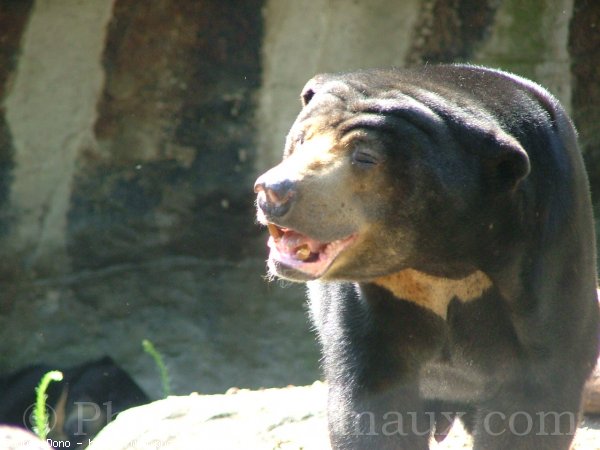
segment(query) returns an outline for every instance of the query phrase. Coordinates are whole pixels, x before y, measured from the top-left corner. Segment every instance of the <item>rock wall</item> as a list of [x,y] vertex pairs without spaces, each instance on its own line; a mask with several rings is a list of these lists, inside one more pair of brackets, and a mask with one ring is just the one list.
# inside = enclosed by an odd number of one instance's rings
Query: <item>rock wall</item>
[[[572,102],[573,102],[572,115],[579,131],[580,142],[585,151],[584,153],[592,186],[592,192],[596,207],[596,218],[600,213],[600,126],[600,81],[600,5],[592,0],[575,0],[572,19],[570,25],[569,44],[568,48],[571,61],[571,67],[573,87]],[[597,221],[597,232],[600,236],[600,221]]]
[[[66,241],[67,216],[78,157],[83,147],[93,144],[93,125],[96,119],[96,102],[104,82],[100,59],[106,39],[106,25],[111,16],[112,0],[89,2],[62,0],[50,2],[36,2],[21,40],[20,56],[12,85],[4,101],[7,127],[10,131],[14,148],[12,178],[9,193],[10,222],[8,238],[2,241],[2,255],[13,264],[20,261],[23,269],[61,271],[68,268]],[[64,14],[69,10],[77,10],[78,14]]]
[[285,136],[300,108],[299,94],[305,83],[316,73],[331,71],[336,72],[368,67],[404,65],[408,52],[422,1],[414,0],[395,2],[388,0],[357,0],[350,2],[342,0],[268,0],[265,7],[265,30],[262,51],[262,83],[259,100],[257,120],[259,132],[259,151],[256,162],[258,168],[267,167],[280,158]]
[[265,281],[264,242],[254,220],[252,184],[255,178],[253,163],[256,154],[254,114],[261,73],[260,48],[263,30],[260,0],[223,2],[216,0],[185,2],[167,0],[145,3],[130,0],[2,2],[0,12],[3,48],[0,72],[0,175],[0,363],[0,373],[39,361],[66,366],[108,353],[129,370],[151,395],[160,396],[159,376],[149,357],[142,352],[141,341],[148,337],[163,354],[170,369],[174,392],[220,392],[233,385],[257,387],[311,382],[319,376],[317,351],[306,321],[302,287],[284,290]]
[[308,383],[319,377],[317,352],[306,322],[302,289],[264,282],[264,236],[254,222],[252,184],[255,176],[279,158],[286,131],[299,109],[298,95],[303,85],[314,73],[378,66],[404,66],[461,60],[500,67],[531,77],[553,91],[572,112],[579,129],[595,192],[600,192],[599,77],[600,57],[600,3],[590,0],[558,0],[551,8],[545,0],[352,0],[215,0],[142,2],[131,0],[6,0],[0,4],[0,373],[39,361],[65,366],[110,353],[154,396],[161,390],[152,362],[141,352],[141,340],[149,337],[163,353],[172,373],[175,393],[224,391],[229,386],[253,387]]
[[[298,95],[305,82],[316,72],[342,71],[370,67],[406,66],[440,62],[466,62],[502,68],[535,80],[550,89],[570,111],[573,83],[571,72],[570,29],[575,0],[562,0],[551,4],[544,0],[413,0],[401,2],[358,0],[348,3],[338,0],[268,0],[265,12],[265,40],[263,46],[263,75],[258,118],[261,148],[257,165],[266,165],[278,158],[287,129],[300,109]],[[582,29],[594,31],[596,21],[590,19]],[[583,2],[588,10],[598,10],[589,2]]]

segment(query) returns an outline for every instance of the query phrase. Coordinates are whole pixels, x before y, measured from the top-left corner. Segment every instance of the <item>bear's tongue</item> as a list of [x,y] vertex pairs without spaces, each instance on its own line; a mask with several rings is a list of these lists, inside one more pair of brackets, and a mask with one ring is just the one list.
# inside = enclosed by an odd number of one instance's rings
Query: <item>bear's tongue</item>
[[307,261],[311,259],[318,258],[319,253],[325,248],[327,244],[318,241],[292,230],[278,227],[273,224],[269,224],[268,227],[277,249],[280,253],[301,261]]

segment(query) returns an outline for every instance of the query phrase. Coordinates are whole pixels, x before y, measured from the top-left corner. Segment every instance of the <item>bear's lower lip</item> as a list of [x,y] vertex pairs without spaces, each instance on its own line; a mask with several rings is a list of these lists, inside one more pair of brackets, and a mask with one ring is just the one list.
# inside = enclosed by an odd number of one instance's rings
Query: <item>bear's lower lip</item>
[[302,273],[302,278],[316,279],[324,275],[335,260],[355,239],[356,235],[352,235],[329,242],[322,242],[302,234],[292,229],[280,227],[272,223],[267,224],[270,235],[267,246],[270,248],[269,265],[272,271],[285,278],[294,278],[289,274],[289,270]]

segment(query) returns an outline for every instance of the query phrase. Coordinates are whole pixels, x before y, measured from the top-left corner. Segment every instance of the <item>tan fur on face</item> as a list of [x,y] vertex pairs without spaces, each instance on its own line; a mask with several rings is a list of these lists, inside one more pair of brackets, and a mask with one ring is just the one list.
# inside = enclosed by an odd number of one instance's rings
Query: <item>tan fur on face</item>
[[338,161],[339,155],[336,151],[338,143],[333,133],[325,133],[321,134],[314,134],[298,149],[291,155],[295,165],[299,167],[302,174],[306,175],[317,171],[321,171],[330,167]]
[[375,279],[374,283],[390,291],[397,297],[404,300],[410,301],[430,310],[445,319],[447,314],[447,309],[450,302],[455,297],[462,302],[467,302],[481,297],[492,286],[492,282],[488,276],[480,271],[476,271],[462,279],[451,279],[433,276],[413,269],[406,269],[393,274]]

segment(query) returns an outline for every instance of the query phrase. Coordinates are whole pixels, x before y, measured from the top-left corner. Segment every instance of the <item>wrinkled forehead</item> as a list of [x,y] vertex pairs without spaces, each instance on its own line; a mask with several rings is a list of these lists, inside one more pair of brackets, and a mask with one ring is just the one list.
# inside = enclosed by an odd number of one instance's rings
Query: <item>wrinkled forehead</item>
[[361,79],[353,79],[349,81],[332,79],[324,82],[319,76],[307,83],[301,95],[304,107],[290,130],[288,144],[310,139],[316,134],[334,130],[343,133],[357,127],[399,132],[409,124],[424,131],[435,134],[446,129],[446,124],[438,112],[440,108],[447,111],[455,109],[440,95],[415,87],[404,87],[391,85],[369,86]]
[[285,153],[288,153],[293,146],[310,140],[319,139],[324,135],[331,139],[341,138],[343,131],[341,125],[351,119],[356,114],[348,109],[348,102],[344,99],[327,92],[319,92],[308,105],[304,107],[293,124],[287,136]]

